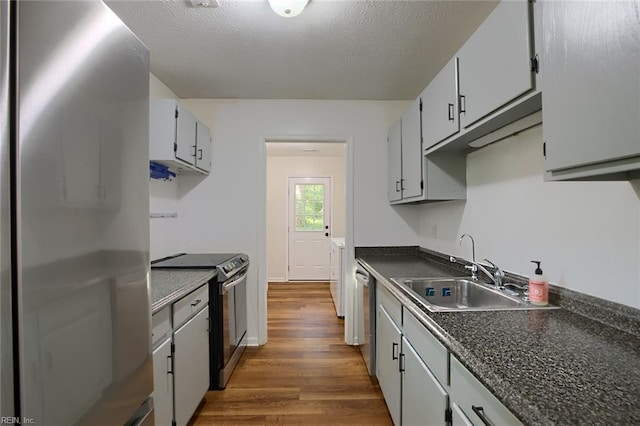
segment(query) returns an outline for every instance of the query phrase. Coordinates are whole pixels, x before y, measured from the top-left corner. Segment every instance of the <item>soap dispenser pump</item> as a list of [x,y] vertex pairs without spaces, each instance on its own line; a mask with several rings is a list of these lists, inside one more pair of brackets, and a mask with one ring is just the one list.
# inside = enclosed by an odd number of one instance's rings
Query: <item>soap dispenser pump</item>
[[533,263],[537,264],[535,271],[534,270],[535,275],[530,278],[529,285],[529,298],[531,303],[538,306],[544,306],[548,304],[548,280],[544,277],[542,269],[540,267],[541,261],[530,261]]

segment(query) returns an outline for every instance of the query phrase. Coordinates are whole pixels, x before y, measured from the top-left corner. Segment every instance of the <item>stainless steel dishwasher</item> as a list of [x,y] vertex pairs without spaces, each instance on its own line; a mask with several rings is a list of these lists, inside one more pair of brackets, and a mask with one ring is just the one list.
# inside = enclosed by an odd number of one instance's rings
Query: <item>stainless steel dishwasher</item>
[[358,262],[355,274],[361,299],[361,316],[360,320],[362,321],[364,334],[362,343],[360,346],[360,350],[370,376],[375,376],[375,363],[376,357],[375,350],[376,346],[375,341],[376,325],[376,291],[375,287],[376,281],[374,277]]

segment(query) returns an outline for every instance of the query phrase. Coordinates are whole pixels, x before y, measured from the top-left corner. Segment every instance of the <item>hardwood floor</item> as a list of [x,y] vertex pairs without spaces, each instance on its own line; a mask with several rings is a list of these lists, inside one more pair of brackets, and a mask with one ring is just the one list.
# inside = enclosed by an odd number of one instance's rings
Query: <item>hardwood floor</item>
[[265,346],[247,348],[225,390],[208,392],[203,403],[191,421],[190,425],[249,424],[318,424],[346,424],[387,425],[392,424],[379,387],[369,377],[358,348],[344,344],[344,320],[336,318],[328,283],[269,284],[268,294],[268,342]]

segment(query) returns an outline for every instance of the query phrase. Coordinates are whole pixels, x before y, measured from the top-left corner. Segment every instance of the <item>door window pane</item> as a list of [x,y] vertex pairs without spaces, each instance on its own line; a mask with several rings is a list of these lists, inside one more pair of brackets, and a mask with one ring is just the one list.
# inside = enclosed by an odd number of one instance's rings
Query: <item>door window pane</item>
[[295,198],[295,231],[322,231],[324,227],[324,185],[320,184],[295,184],[294,192]]

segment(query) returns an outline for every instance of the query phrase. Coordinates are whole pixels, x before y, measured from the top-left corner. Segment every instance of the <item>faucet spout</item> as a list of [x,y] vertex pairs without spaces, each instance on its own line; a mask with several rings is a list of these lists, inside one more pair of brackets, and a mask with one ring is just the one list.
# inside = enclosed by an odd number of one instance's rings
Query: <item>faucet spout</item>
[[458,244],[460,247],[462,244],[463,239],[465,236],[467,237],[471,240],[472,254],[472,262],[476,263],[475,254],[475,243],[473,238],[470,234],[464,233],[459,237]]

